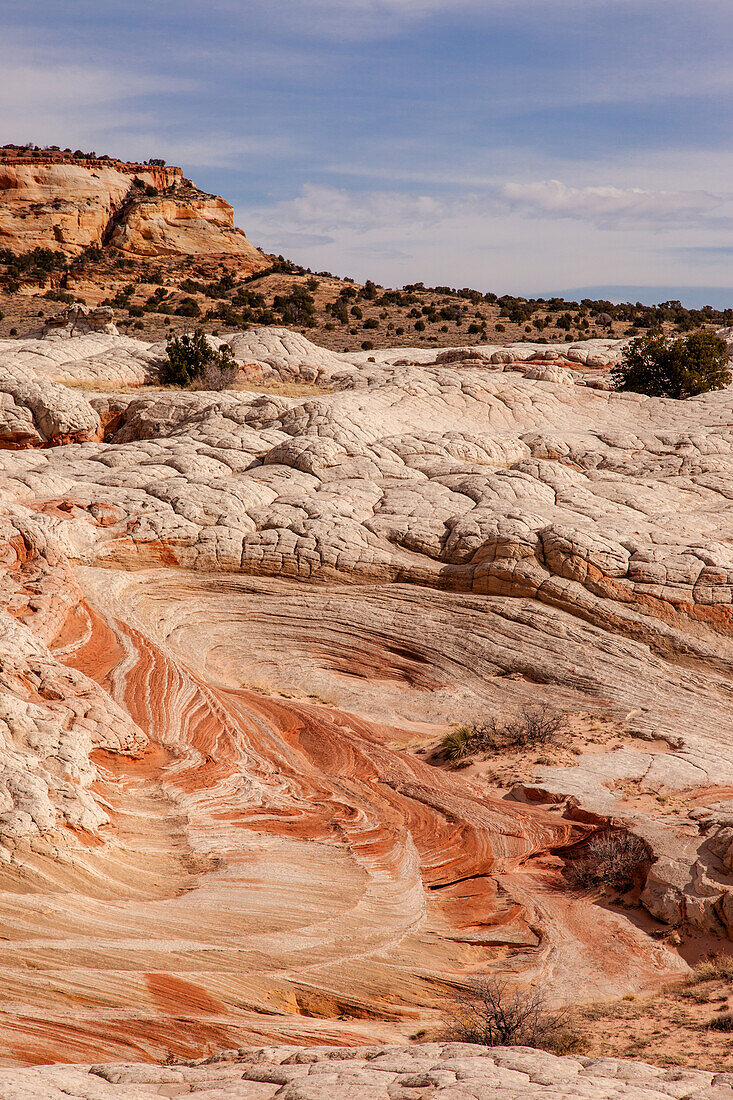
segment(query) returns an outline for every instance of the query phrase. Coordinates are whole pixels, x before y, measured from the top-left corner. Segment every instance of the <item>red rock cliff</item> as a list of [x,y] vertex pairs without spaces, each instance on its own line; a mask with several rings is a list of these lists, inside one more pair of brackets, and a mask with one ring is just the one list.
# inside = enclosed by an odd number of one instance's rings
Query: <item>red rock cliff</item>
[[181,168],[126,164],[119,162],[78,164],[71,162],[24,163],[17,159],[0,159],[0,247],[20,253],[40,246],[76,255],[89,246],[111,243],[131,255],[162,256],[224,254],[250,259],[253,270],[266,265],[262,255],[233,224],[233,208],[222,199],[199,191],[183,178]]

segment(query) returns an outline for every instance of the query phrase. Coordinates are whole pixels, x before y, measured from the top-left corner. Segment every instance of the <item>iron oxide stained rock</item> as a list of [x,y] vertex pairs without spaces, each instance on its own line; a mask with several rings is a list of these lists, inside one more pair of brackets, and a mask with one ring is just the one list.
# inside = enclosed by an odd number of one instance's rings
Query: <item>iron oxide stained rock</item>
[[236,256],[249,271],[261,270],[268,262],[233,223],[233,209],[223,198],[202,192],[185,179],[179,167],[130,164],[111,160],[89,163],[53,160],[32,162],[0,157],[0,237],[3,247],[18,254],[42,247],[76,257],[88,247],[108,244],[133,257]]
[[[733,921],[729,876],[733,801],[731,673],[731,391],[679,403],[614,393],[591,385],[619,355],[619,344],[374,352],[339,356],[285,330],[258,329],[227,338],[238,361],[258,370],[269,390],[111,392],[111,386],[155,380],[162,348],[116,336],[101,317],[76,334],[65,323],[33,339],[0,342],[0,654],[0,921],[0,970],[9,995],[0,1022],[8,1062],[99,1063],[186,1058],[257,1044],[386,1044],[438,1023],[445,1006],[439,989],[485,971],[543,985],[556,1003],[648,989],[687,973],[680,956],[586,892],[568,891],[561,858],[599,822],[612,820],[643,836],[654,859],[641,900],[651,914],[725,939]],[[511,792],[429,766],[412,751],[454,723],[545,702],[581,719],[609,722],[623,732],[617,744],[555,764],[530,762]],[[294,1096],[331,1086],[329,1067],[284,1081],[246,1080]],[[443,1051],[440,1065],[417,1064],[404,1088],[455,1089]],[[297,398],[271,390],[290,381],[308,381],[312,392]],[[374,1089],[367,1065],[354,1068],[350,1088]]]

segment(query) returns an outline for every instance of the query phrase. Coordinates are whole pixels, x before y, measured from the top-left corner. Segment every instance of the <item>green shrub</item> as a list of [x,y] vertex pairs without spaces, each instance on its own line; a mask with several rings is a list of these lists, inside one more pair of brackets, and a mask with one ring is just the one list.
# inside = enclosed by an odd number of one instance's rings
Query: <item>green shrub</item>
[[339,299],[329,304],[327,304],[326,309],[330,311],[333,316],[342,324],[348,324],[348,310],[344,300]]
[[210,343],[202,329],[197,329],[192,335],[186,334],[168,339],[166,350],[166,359],[160,371],[160,379],[163,384],[178,386],[190,386],[204,379],[206,375],[219,371],[236,377],[238,370],[233,354],[228,344],[217,349]]
[[180,316],[189,317],[196,317],[200,316],[201,310],[196,300],[190,297],[184,297],[175,309],[175,313]]
[[273,300],[273,310],[281,316],[283,323],[293,325],[299,325],[311,327],[315,324],[315,301],[305,286],[299,285],[294,287],[287,295],[276,295]]
[[731,382],[731,373],[728,366],[728,354],[726,342],[709,330],[700,330],[675,339],[665,337],[661,332],[653,332],[632,340],[625,350],[622,360],[612,373],[612,384],[620,390],[637,392],[652,396],[680,399],[723,388]]

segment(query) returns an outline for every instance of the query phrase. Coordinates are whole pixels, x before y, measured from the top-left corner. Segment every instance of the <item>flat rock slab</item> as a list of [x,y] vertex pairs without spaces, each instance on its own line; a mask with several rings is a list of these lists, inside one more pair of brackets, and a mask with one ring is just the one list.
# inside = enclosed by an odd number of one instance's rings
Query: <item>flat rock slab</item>
[[182,1065],[115,1064],[90,1066],[44,1066],[21,1070],[0,1070],[0,1094],[4,1100],[123,1100],[191,1095],[207,1100],[381,1100],[582,1100],[732,1100],[733,1074],[661,1068],[642,1063],[614,1059],[559,1057],[530,1048],[484,1048],[460,1043],[428,1044],[404,1047],[341,1048],[270,1048],[233,1050],[202,1063]]

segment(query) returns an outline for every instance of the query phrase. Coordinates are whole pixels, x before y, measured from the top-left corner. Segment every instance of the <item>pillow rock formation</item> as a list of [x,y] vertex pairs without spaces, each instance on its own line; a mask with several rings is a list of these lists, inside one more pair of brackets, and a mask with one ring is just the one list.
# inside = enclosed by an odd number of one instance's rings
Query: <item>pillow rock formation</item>
[[[678,945],[688,934],[725,944],[733,934],[733,512],[733,390],[676,402],[609,390],[606,371],[621,353],[617,342],[334,354],[285,329],[256,329],[226,337],[249,388],[212,392],[155,389],[162,348],[115,334],[106,318],[73,316],[30,339],[0,341],[0,861],[2,1096],[168,1096],[190,1091],[244,1097],[731,1096],[730,1081],[704,1074],[684,1084],[649,1067],[429,1044],[403,1047],[413,1032],[440,1024],[448,995],[483,974],[542,989],[555,1005],[650,990],[689,972]],[[532,759],[512,783],[430,765],[419,751],[457,724],[541,704],[561,710],[578,730],[602,731],[563,763]],[[635,910],[600,903],[598,892],[571,886],[566,870],[594,832],[612,827],[641,837],[650,854]],[[286,396],[292,382],[308,383],[306,395]],[[15,1068],[39,1063],[78,1063],[44,1070]],[[169,1058],[188,1067],[140,1066]]]

